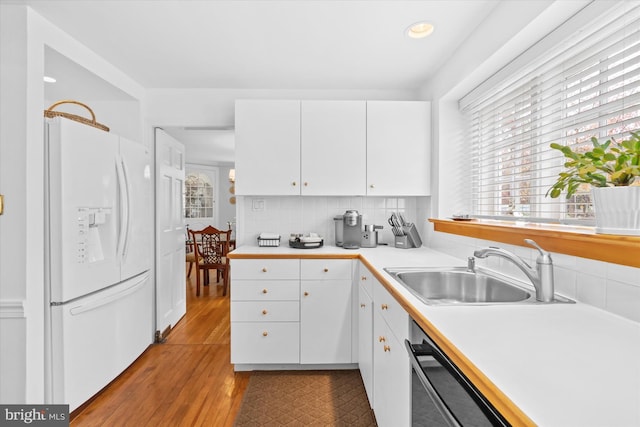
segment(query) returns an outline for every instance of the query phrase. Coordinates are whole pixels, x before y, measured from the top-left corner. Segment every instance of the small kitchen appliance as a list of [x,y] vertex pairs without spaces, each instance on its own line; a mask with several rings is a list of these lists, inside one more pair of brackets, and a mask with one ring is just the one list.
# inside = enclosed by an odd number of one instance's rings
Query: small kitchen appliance
[[335,245],[339,247],[343,247],[343,227],[344,229],[343,222],[343,215],[338,215],[333,218],[334,219],[335,227]]
[[362,215],[356,210],[347,210],[343,216],[343,248],[348,249],[356,249],[360,248],[362,237]]
[[378,243],[378,230],[384,227],[377,225],[368,224],[364,226],[364,230],[362,233],[361,246],[364,248],[373,248],[377,247]]
[[291,234],[289,240],[289,246],[293,248],[300,249],[307,249],[318,248],[323,246],[323,238],[316,233],[310,233],[308,234]]

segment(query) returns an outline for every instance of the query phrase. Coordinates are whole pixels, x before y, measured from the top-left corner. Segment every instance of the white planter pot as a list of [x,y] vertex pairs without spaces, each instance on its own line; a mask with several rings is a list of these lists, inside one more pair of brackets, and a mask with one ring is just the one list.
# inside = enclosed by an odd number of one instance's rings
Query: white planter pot
[[607,234],[634,235],[640,235],[640,186],[631,186],[627,187],[593,187],[591,191],[595,213],[596,223],[596,233]]

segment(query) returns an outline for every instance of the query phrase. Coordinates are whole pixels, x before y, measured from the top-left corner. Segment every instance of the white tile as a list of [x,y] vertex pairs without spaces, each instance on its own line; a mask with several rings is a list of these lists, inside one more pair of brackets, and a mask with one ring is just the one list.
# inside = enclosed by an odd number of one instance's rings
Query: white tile
[[640,287],[640,268],[616,264],[608,263],[607,266],[607,279],[625,283]]
[[608,281],[607,284],[606,310],[638,322],[640,322],[640,287],[615,281]]
[[580,257],[576,257],[576,267],[578,271],[585,272],[589,272],[589,274],[605,279],[606,275],[607,263],[599,261],[593,260],[588,259]]
[[576,299],[576,273],[574,270],[568,269],[561,267],[556,266],[554,269],[554,278],[555,292],[572,299]]
[[605,309],[606,305],[606,283],[604,279],[591,274],[586,274],[583,272],[578,272],[576,278],[576,299],[585,303],[601,308]]

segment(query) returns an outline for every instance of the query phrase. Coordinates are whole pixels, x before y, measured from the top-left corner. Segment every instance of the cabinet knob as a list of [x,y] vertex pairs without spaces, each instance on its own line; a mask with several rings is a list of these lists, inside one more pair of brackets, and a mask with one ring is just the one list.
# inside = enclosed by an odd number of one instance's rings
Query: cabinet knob
[[308,186],[308,182],[304,182],[304,186],[307,187]]
[[309,296],[309,293],[305,291],[303,295],[305,296]]
[[265,331],[261,334],[265,337],[268,336],[268,332],[266,331]]
[[379,339],[378,337],[379,342],[385,342],[386,340],[387,339],[383,336],[379,336]]
[[268,292],[268,291],[266,288],[262,290],[263,295],[264,294],[267,294]]
[[386,304],[381,304],[381,308],[382,310],[386,310],[388,309],[388,305]]
[[267,268],[265,267],[266,268],[262,268],[262,272],[267,272]]
[[371,183],[370,188],[374,189],[372,188],[375,188],[375,186],[376,185],[372,184]]
[[362,303],[360,305],[361,308],[365,308],[366,306],[366,304]]
[[390,346],[386,345],[384,345],[383,348],[384,352],[390,352]]
[[364,281],[368,280],[367,279],[367,277],[365,276],[361,276],[361,280]]
[[326,274],[329,270],[328,268],[324,268],[323,270]]
[[266,315],[267,314],[267,310],[265,309],[263,309],[262,312],[263,315]]
[[297,184],[294,180],[292,183],[292,187],[293,185],[295,187]]

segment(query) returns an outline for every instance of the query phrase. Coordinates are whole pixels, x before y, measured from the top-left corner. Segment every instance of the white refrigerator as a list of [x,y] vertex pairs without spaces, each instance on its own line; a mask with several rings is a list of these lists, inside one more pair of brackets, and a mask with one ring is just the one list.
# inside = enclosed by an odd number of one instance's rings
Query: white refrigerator
[[45,119],[46,173],[46,254],[45,293],[47,297],[45,345],[47,353],[46,361],[45,396],[47,403],[69,404],[71,412],[99,391],[128,367],[153,342],[153,291],[151,281],[153,246],[151,157],[148,149],[142,145],[110,133],[63,118]]

